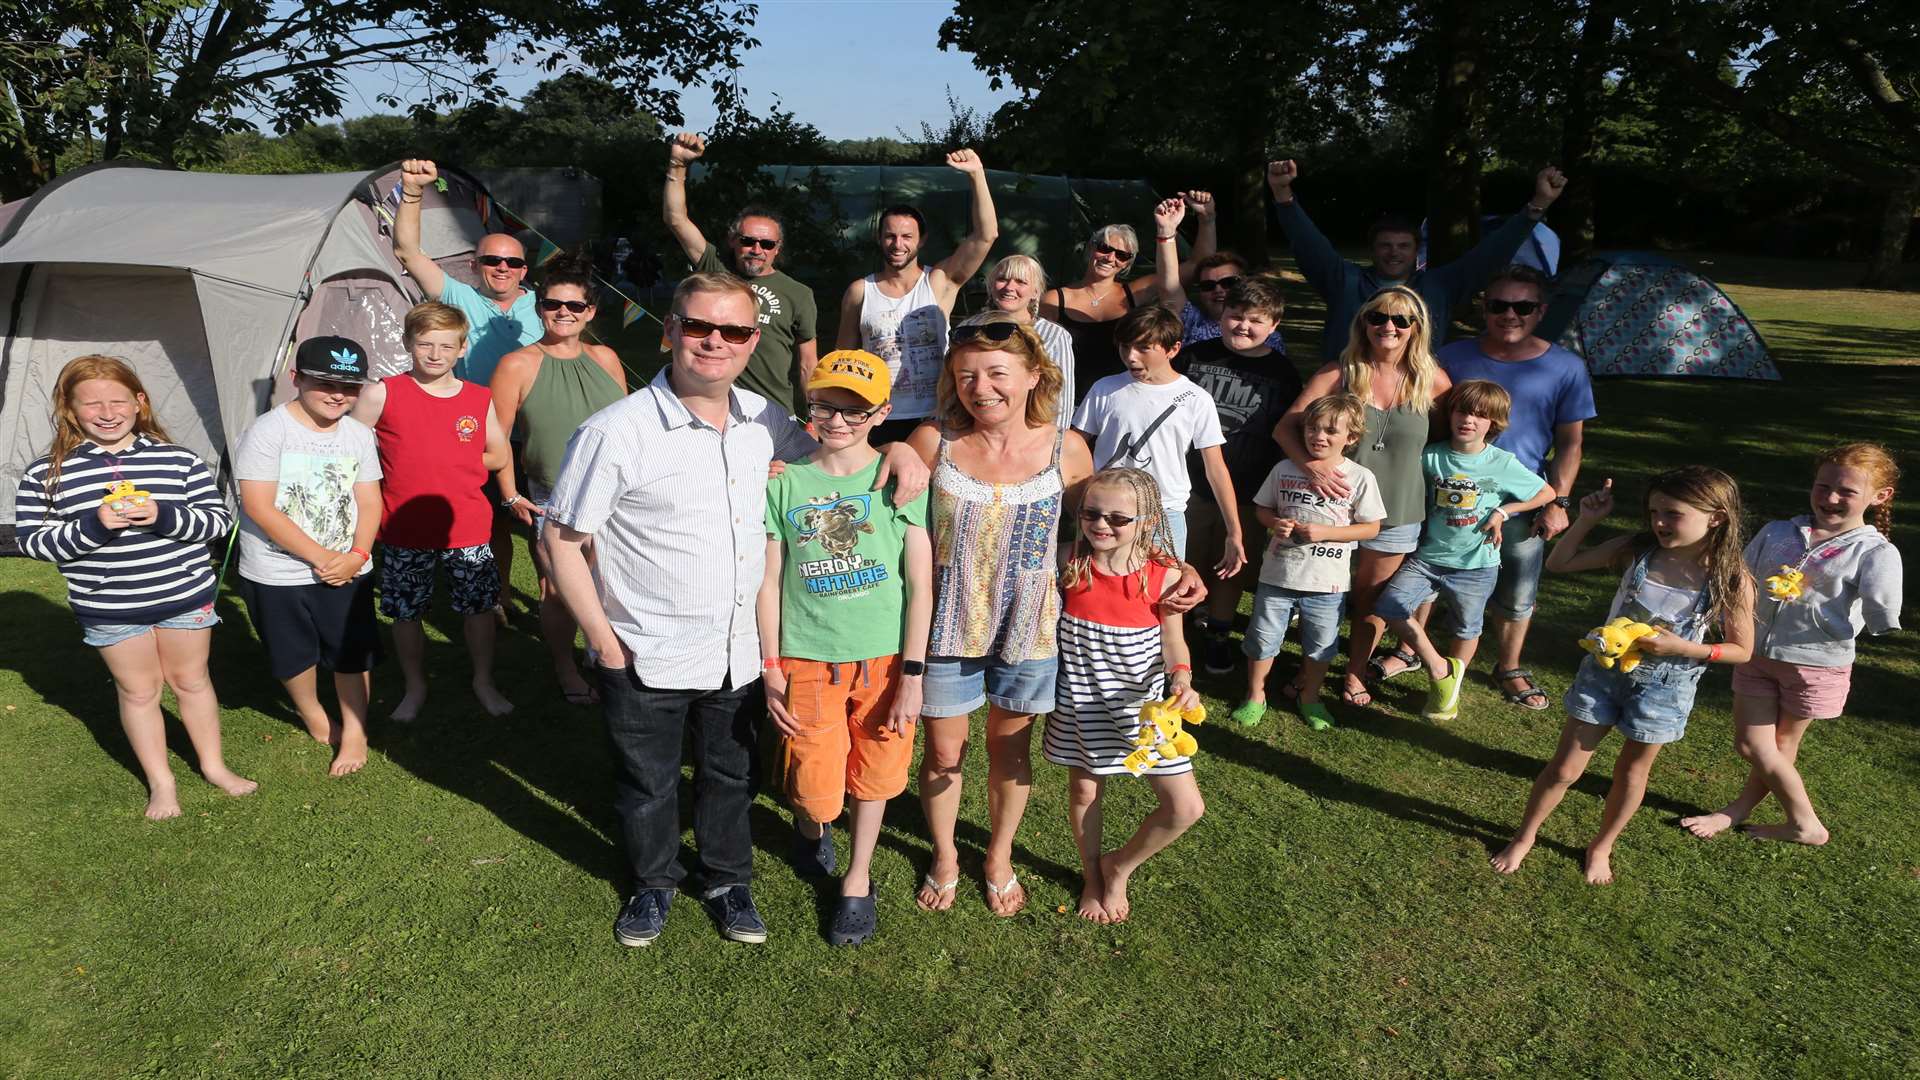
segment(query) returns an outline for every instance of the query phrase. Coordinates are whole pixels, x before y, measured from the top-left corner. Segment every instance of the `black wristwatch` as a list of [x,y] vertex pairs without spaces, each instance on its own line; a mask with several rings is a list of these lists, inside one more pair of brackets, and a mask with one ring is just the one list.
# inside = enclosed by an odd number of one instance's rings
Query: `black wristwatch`
[[1557,497],[1552,500],[1552,505],[1565,510],[1570,509],[1572,500],[1569,496],[1563,495]]
[[900,665],[901,675],[909,677],[917,677],[924,676],[926,668],[924,661],[916,660],[903,660]]

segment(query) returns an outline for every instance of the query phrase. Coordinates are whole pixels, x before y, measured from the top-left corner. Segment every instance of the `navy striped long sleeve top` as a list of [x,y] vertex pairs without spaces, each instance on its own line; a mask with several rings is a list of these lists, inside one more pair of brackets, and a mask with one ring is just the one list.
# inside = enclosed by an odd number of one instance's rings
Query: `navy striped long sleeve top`
[[[51,458],[41,457],[26,470],[17,492],[15,506],[16,541],[27,555],[56,563],[67,580],[70,606],[81,623],[91,625],[149,625],[213,603],[218,581],[206,543],[228,532],[234,522],[205,463],[188,449],[139,435],[125,450],[113,455],[91,442],[84,442],[63,461],[54,494],[46,490]],[[151,494],[159,513],[153,525],[112,530],[100,522],[97,511],[110,486],[122,479]]]

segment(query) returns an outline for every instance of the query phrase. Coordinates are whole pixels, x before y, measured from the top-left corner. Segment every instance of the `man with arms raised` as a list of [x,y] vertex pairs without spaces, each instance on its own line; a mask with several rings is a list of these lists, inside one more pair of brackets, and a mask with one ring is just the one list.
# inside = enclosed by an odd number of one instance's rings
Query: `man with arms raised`
[[726,259],[690,219],[685,198],[688,166],[704,154],[705,141],[699,134],[681,133],[671,139],[663,196],[663,219],[695,270],[702,273],[729,271],[746,280],[757,302],[758,341],[740,384],[793,414],[805,406],[795,387],[804,385],[817,362],[816,301],[810,288],[774,267],[785,239],[782,223],[769,211],[752,205],[741,210],[728,230]]
[[[678,798],[683,741],[690,727],[695,764],[694,821],[703,898],[724,937],[758,943],[768,935],[749,894],[753,852],[747,815],[754,796],[756,724],[766,714],[755,606],[766,568],[765,503],[769,463],[801,459],[817,447],[783,406],[735,386],[759,341],[756,296],[740,278],[724,273],[695,273],[680,282],[666,330],[672,359],[651,384],[593,415],[573,436],[546,509],[545,545],[554,581],[597,656],[601,697],[613,753],[616,810],[634,887],[615,923],[616,939],[632,947],[650,944],[660,933],[680,877]],[[929,471],[903,442],[888,449],[874,488],[896,477],[894,502],[903,505],[925,491]],[[583,546],[594,541],[597,570],[589,566]]]
[[891,376],[893,414],[871,432],[871,444],[877,446],[905,439],[922,420],[935,414],[935,387],[946,357],[948,318],[964,283],[981,268],[999,232],[984,165],[973,150],[963,149],[947,154],[947,165],[967,175],[972,184],[972,220],[970,233],[946,259],[930,267],[920,264],[918,256],[927,230],[924,216],[911,205],[894,205],[880,211],[876,237],[882,260],[882,269],[850,284],[841,301],[837,347],[864,350],[885,359]]

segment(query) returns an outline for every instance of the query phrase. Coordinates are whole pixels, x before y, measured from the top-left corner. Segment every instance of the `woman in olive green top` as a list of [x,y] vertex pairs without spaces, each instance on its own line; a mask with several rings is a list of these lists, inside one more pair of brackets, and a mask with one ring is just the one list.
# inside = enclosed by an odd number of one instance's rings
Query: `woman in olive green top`
[[[525,496],[503,484],[502,504],[525,524],[534,524],[555,481],[569,440],[585,419],[626,396],[624,369],[613,349],[583,342],[580,335],[594,318],[590,266],[557,263],[541,284],[537,306],[544,330],[541,340],[507,354],[498,364],[490,386],[499,423],[524,441],[521,459],[528,491]],[[582,675],[574,659],[575,622],[554,587],[540,544],[531,545],[541,590],[540,622],[565,701],[584,706],[598,702],[597,694]]]
[[1420,457],[1430,438],[1429,412],[1452,383],[1435,361],[1428,340],[1429,313],[1423,300],[1411,289],[1394,285],[1375,294],[1354,315],[1349,343],[1338,360],[1323,365],[1306,383],[1304,389],[1274,431],[1290,459],[1306,473],[1319,495],[1345,497],[1346,485],[1336,470],[1307,456],[1301,431],[1305,406],[1328,393],[1352,393],[1365,404],[1366,431],[1347,457],[1375,474],[1387,515],[1377,538],[1358,543],[1347,604],[1352,630],[1342,700],[1357,706],[1371,705],[1371,695],[1352,658],[1370,656],[1386,626],[1371,610],[1382,587],[1417,545],[1425,515],[1426,488]]

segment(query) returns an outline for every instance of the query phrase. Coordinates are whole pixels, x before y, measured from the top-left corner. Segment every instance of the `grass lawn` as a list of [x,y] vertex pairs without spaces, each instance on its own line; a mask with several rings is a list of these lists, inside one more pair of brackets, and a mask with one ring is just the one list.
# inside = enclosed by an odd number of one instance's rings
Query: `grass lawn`
[[[755,808],[759,901],[774,936],[764,948],[726,944],[685,896],[654,948],[623,950],[610,936],[621,874],[597,713],[562,705],[538,643],[521,631],[503,640],[500,685],[521,707],[508,721],[486,721],[467,697],[465,652],[436,631],[436,696],[417,726],[378,725],[369,767],[338,781],[281,699],[239,605],[225,599],[213,657],[231,764],[263,785],[247,800],[225,798],[177,760],[185,817],[151,825],[102,663],[80,640],[51,565],[0,562],[0,863],[9,871],[0,902],[0,1075],[15,1077],[1077,1076],[1911,1076],[1920,1070],[1920,842],[1912,831],[1920,765],[1911,695],[1920,696],[1920,637],[1911,631],[1864,645],[1848,717],[1814,725],[1801,765],[1835,839],[1822,851],[1688,836],[1674,819],[1729,799],[1746,772],[1731,750],[1726,669],[1707,677],[1687,738],[1660,754],[1643,810],[1619,842],[1612,887],[1584,885],[1578,851],[1595,829],[1616,743],[1607,744],[1516,877],[1495,876],[1485,861],[1511,831],[1563,718],[1504,706],[1479,668],[1457,723],[1419,721],[1417,678],[1391,684],[1381,707],[1316,736],[1289,715],[1248,731],[1223,723],[1236,680],[1204,682],[1216,720],[1200,730],[1199,778],[1210,816],[1135,877],[1133,921],[1099,928],[1070,914],[1078,888],[1061,771],[1041,761],[1015,860],[1033,903],[1010,921],[987,914],[973,858],[953,912],[924,915],[910,901],[928,855],[916,800],[898,801],[876,859],[882,928],[869,947],[833,951],[820,938],[824,896],[785,868],[786,813],[764,796]],[[1614,476],[1622,507],[1636,507],[1649,473],[1685,461],[1717,464],[1741,478],[1754,523],[1803,510],[1813,449],[1856,436],[1892,443],[1920,485],[1920,294],[1850,290],[1855,267],[1725,258],[1712,267],[1778,350],[1786,383],[1604,381],[1586,477]],[[1603,574],[1546,580],[1529,658],[1556,699],[1572,678],[1578,636],[1601,618],[1615,582]],[[984,753],[975,742],[961,837],[975,854],[985,837]],[[1117,843],[1151,804],[1144,784],[1110,784],[1109,843]],[[1300,288],[1290,338],[1315,341],[1317,320]],[[1920,509],[1910,496],[1896,508],[1906,552]],[[392,706],[399,678],[390,662],[376,677],[376,697]]]

